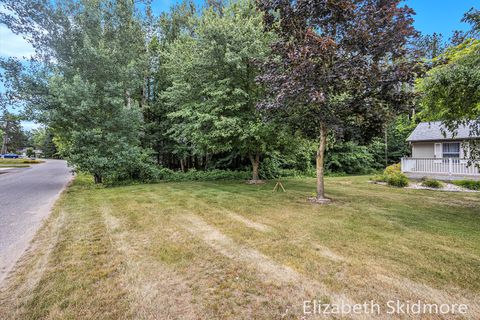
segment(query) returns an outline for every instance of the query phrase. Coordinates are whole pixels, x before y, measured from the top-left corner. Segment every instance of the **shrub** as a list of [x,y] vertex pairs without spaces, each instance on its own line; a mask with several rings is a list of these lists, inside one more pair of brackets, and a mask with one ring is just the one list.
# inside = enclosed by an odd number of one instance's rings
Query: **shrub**
[[430,179],[426,178],[428,179],[423,179],[422,183],[421,184],[426,187],[433,188],[440,188],[444,185],[439,181],[434,179]]
[[384,171],[384,175],[389,175],[401,173],[401,164],[399,163],[395,164],[394,164],[387,167],[386,168]]
[[34,157],[35,155],[34,149],[32,148],[27,148],[26,151],[26,156],[29,157]]
[[405,175],[401,173],[400,164],[395,164],[387,167],[384,171],[382,177],[382,181],[384,181],[388,183],[388,185],[398,187],[403,187],[408,186],[408,179]]
[[462,187],[472,190],[480,190],[480,181],[468,180],[456,180],[458,181],[453,181],[453,184]]
[[387,179],[385,175],[381,174],[378,174],[372,177],[372,181],[377,182],[387,182]]
[[395,174],[387,175],[386,178],[386,183],[387,181],[388,185],[398,187],[404,187],[408,186],[409,181],[407,177],[403,174],[401,173],[397,173]]
[[163,168],[161,170],[161,180],[168,181],[187,181],[200,180],[204,181],[223,180],[246,180],[250,178],[251,173],[246,171],[240,171],[222,170],[216,169],[205,171],[199,171],[191,168],[188,172],[173,171],[169,169]]

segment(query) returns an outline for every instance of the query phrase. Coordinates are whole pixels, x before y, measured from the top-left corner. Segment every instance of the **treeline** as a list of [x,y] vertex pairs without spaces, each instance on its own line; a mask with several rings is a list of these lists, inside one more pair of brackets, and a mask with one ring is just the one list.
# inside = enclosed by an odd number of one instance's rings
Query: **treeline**
[[[199,9],[189,0],[176,5],[158,17],[153,15],[150,1],[139,4],[126,0],[35,2],[35,10],[30,10],[31,2],[7,0],[4,5],[8,10],[0,14],[2,22],[15,32],[24,35],[33,45],[37,54],[27,67],[16,59],[3,59],[1,63],[7,77],[5,100],[12,104],[20,101],[28,116],[48,125],[59,153],[79,170],[91,173],[96,180],[155,179],[163,167],[177,171],[224,169],[233,170],[251,170],[252,179],[271,178],[290,172],[319,173],[319,163],[328,172],[361,173],[382,168],[409,153],[405,140],[416,122],[412,115],[415,105],[414,80],[425,71],[420,64],[419,47],[411,46],[415,33],[412,25],[411,10],[395,1],[375,4],[367,1],[355,7],[313,2],[283,3],[243,0],[228,3],[216,2]],[[430,50],[433,40],[423,39],[422,50]],[[364,21],[384,21],[382,26]]]
[[21,121],[22,117],[11,113],[12,112],[4,111],[0,122],[0,137],[1,147],[0,154],[11,153],[16,153],[23,149],[36,149],[42,151],[42,157],[51,158],[55,158],[59,157],[54,140],[54,135],[51,129],[40,127],[29,130],[22,128]]

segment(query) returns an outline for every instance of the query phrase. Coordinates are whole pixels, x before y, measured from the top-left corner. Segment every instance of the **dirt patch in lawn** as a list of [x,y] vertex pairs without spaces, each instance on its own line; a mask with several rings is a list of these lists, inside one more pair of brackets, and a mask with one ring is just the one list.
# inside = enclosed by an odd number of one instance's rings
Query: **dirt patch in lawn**
[[344,262],[346,259],[342,256],[335,253],[333,251],[326,247],[318,244],[313,244],[314,247],[321,256],[330,260],[337,262]]
[[254,249],[243,247],[234,243],[234,241],[213,227],[197,216],[193,215],[184,215],[182,218],[186,219],[185,227],[188,231],[204,240],[211,247],[222,254],[230,258],[243,262],[259,271],[263,276],[265,281],[279,281],[283,283],[294,282],[298,282],[300,278],[299,274],[290,268],[276,263],[259,252]]
[[240,215],[231,212],[227,215],[231,218],[242,223],[246,226],[261,232],[269,232],[273,230],[268,226],[261,223],[255,222]]

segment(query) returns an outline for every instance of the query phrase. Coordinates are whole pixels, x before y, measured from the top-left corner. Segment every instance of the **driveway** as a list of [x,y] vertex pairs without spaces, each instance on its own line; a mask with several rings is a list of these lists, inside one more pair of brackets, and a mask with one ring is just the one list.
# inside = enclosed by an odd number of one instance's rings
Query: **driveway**
[[28,168],[17,168],[0,171],[0,284],[15,263],[27,248],[31,240],[41,225],[43,220],[47,217],[55,201],[72,176],[64,160],[48,160],[44,163],[32,165]]

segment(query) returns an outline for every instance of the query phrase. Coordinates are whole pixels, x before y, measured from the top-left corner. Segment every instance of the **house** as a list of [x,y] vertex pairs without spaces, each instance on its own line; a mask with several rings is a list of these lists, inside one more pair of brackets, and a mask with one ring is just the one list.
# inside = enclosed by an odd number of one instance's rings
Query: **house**
[[27,149],[31,149],[33,153],[33,157],[38,158],[42,156],[43,152],[42,150],[38,149],[34,149],[30,147],[31,148],[26,147],[28,148],[19,149],[17,150],[17,154],[19,154],[23,157],[26,158],[27,156]]
[[419,124],[407,139],[411,146],[413,156],[401,159],[401,169],[404,174],[411,178],[421,178],[426,176],[437,179],[444,180],[450,180],[467,179],[480,180],[479,162],[473,163],[468,160],[470,157],[470,145],[473,140],[480,140],[480,136],[472,134],[469,126],[460,126],[454,135],[444,127],[440,121],[435,122],[423,122]]

